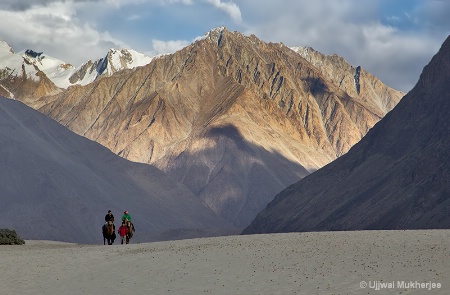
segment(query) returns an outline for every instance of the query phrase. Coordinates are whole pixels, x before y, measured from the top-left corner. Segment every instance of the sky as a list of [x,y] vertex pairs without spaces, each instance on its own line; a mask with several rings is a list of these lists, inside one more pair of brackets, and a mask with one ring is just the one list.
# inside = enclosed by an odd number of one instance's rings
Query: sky
[[29,48],[78,66],[90,59],[94,60],[105,56],[109,48],[130,48],[151,55],[174,52],[190,44],[213,28],[224,26],[231,31],[238,31],[247,35],[253,34],[267,42],[281,42],[288,46],[309,46],[325,54],[338,54],[354,66],[360,65],[393,88],[407,92],[415,85],[423,68],[437,51],[450,33],[450,0],[257,0],[0,0],[0,40],[6,41],[16,53]]

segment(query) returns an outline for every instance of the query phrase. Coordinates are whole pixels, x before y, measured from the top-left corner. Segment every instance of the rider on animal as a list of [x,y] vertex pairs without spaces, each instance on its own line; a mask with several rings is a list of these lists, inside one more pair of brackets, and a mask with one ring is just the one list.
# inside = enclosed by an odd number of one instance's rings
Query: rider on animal
[[105,223],[102,227],[102,231],[104,240],[104,244],[106,244],[106,241],[108,241],[108,245],[112,245],[113,244],[116,237],[115,232],[114,217],[111,211],[110,209],[105,217]]
[[133,231],[135,231],[135,227],[133,223],[132,224],[132,219],[130,215],[129,214],[128,210],[124,211],[124,213],[122,217],[122,221],[130,221],[133,227]]
[[108,210],[108,212],[105,217],[105,226],[110,220],[113,224],[114,228],[115,231],[114,219],[114,215],[113,215],[111,210]]

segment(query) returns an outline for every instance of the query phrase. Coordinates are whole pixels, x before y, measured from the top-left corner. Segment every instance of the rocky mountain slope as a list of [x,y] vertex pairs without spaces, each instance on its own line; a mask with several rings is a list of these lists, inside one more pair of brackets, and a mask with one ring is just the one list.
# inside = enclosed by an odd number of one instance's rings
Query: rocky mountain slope
[[438,52],[424,69],[417,84],[388,115],[384,118],[358,143],[347,154],[284,190],[261,212],[243,233],[256,233],[302,231],[382,229],[403,229],[450,228],[450,121],[448,117],[450,110],[450,36]]
[[128,209],[136,225],[135,241],[145,241],[193,237],[224,234],[233,229],[231,225],[219,217],[206,206],[185,186],[169,178],[162,172],[153,166],[130,162],[114,154],[99,144],[77,135],[40,113],[16,101],[0,97],[0,204],[0,223],[2,227],[14,229],[25,239],[44,239],[84,243],[102,243],[101,227],[107,210],[111,209],[119,221],[124,210]]
[[[154,59],[149,65],[130,71],[123,71],[81,87],[73,87],[57,95],[40,98],[29,104],[77,133],[100,143],[123,157],[135,161],[153,164],[183,183],[212,209],[240,228],[246,226],[276,193],[346,152],[355,143],[400,100],[402,93],[385,86],[368,91],[365,72],[361,73],[359,93],[347,92],[320,70],[297,53],[282,44],[265,43],[254,36],[245,36],[221,27],[208,33],[204,38],[173,54]],[[342,70],[342,76],[355,75]]]
[[[354,67],[347,63],[344,58],[337,55],[325,55],[309,47],[293,47],[292,50],[294,50],[320,70],[327,78],[352,97],[359,97],[363,100],[365,104],[369,105],[373,104],[372,109],[378,110],[380,116],[383,116],[395,106],[398,101],[392,99],[392,89],[383,83],[376,77],[359,66]],[[373,98],[374,96],[378,98],[375,101]]]

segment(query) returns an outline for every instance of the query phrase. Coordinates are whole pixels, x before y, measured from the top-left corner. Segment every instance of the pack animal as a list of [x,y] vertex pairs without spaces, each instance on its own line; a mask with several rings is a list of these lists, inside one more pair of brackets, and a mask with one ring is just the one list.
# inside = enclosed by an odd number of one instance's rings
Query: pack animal
[[113,244],[116,237],[116,235],[114,229],[114,225],[112,221],[108,221],[107,223],[103,225],[102,230],[104,241],[104,245],[106,245],[106,240],[108,243],[108,245],[112,245]]

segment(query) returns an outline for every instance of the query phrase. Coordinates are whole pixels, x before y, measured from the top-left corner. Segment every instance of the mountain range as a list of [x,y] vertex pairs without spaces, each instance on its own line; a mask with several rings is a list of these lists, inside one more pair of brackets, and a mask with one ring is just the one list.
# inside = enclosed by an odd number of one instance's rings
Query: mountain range
[[362,140],[351,148],[348,153],[319,170],[280,192],[244,231],[245,234],[277,232],[348,230],[401,229],[427,229],[450,228],[450,121],[448,117],[450,110],[450,37],[448,37],[439,51],[424,69],[417,84],[401,101],[397,106],[372,128]]
[[62,91],[62,90],[74,85],[86,85],[102,77],[111,75],[119,71],[130,69],[147,64],[154,58],[130,49],[110,49],[106,56],[95,61],[90,60],[83,64],[77,67],[60,60],[47,55],[42,52],[37,52],[30,49],[17,53],[4,41],[0,41],[0,94],[13,98],[17,96],[23,99],[28,98],[34,98]]
[[19,100],[47,115],[78,134],[100,143],[115,153],[132,161],[155,165],[169,176],[185,185],[200,200],[216,213],[238,228],[246,227],[278,192],[345,153],[400,100],[404,94],[387,86],[360,67],[352,67],[342,58],[322,55],[310,49],[291,48],[279,43],[265,43],[254,35],[248,36],[222,28],[216,28],[192,44],[173,54],[153,58],[149,64],[97,77],[89,84],[72,86],[65,89],[51,86],[42,70],[37,74],[45,77],[38,82],[47,86],[48,92],[44,95],[35,90],[24,96],[14,94],[14,84],[7,79],[0,80],[2,85]]

